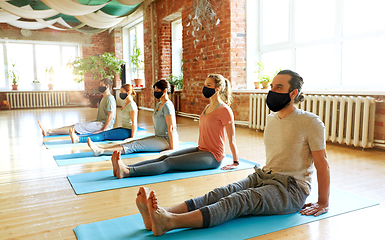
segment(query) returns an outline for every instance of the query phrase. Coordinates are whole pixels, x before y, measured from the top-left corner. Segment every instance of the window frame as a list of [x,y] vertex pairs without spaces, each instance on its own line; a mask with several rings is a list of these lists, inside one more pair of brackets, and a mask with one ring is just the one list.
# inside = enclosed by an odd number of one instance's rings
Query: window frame
[[[60,47],[60,62],[64,67],[62,52],[63,54],[62,47],[67,46],[72,46],[76,47],[77,56],[80,56],[81,51],[81,44],[77,43],[65,42],[61,42],[39,41],[17,40],[4,39],[0,39],[0,44],[2,45],[3,49],[4,70],[5,80],[5,87],[0,87],[0,91],[7,91],[11,89],[12,82],[8,75],[8,50],[7,46],[9,43],[24,44],[32,44],[33,73],[34,72],[33,80],[37,80],[37,72],[38,72],[37,68],[36,45],[54,45]],[[30,87],[25,87],[19,90],[27,90],[25,91],[33,90],[32,83]],[[78,85],[77,90],[84,90],[84,84],[80,84],[82,85]],[[57,89],[60,90],[75,90],[73,89]]]
[[[297,49],[302,48],[322,45],[323,44],[334,44],[334,53],[333,57],[338,65],[334,74],[333,77],[338,84],[338,86],[327,86],[327,89],[340,92],[358,91],[363,92],[367,92],[376,91],[374,84],[369,87],[370,89],[363,88],[361,89],[353,84],[343,84],[343,63],[342,54],[344,42],[361,39],[363,38],[367,39],[385,36],[385,28],[379,30],[351,35],[343,35],[343,6],[344,0],[335,0],[335,30],[334,36],[320,40],[313,40],[305,42],[295,43],[295,19],[294,12],[296,1],[294,0],[289,0],[289,31],[288,42],[269,44],[263,45],[262,38],[262,27],[263,11],[262,0],[246,0],[246,12],[247,22],[253,22],[258,24],[246,24],[247,29],[245,30],[248,32],[246,41],[247,51],[247,89],[254,89],[254,83],[258,77],[255,72],[255,62],[262,60],[262,54],[282,50],[290,50],[291,54],[291,69],[296,71],[296,53]],[[316,87],[312,87],[307,90],[316,91],[322,91]],[[380,85],[383,90],[385,86]],[[306,91],[306,87],[304,84],[304,88]],[[321,90],[324,91],[325,87]]]

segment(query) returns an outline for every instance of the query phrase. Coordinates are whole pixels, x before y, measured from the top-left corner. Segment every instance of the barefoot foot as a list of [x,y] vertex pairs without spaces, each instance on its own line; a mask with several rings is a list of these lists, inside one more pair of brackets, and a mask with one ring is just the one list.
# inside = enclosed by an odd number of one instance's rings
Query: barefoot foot
[[152,231],[155,236],[159,236],[164,234],[172,229],[170,221],[171,217],[171,213],[168,212],[163,208],[158,205],[156,196],[154,191],[151,191],[147,201],[147,207],[151,218],[152,224]]
[[138,193],[137,192],[136,204],[139,211],[143,219],[144,224],[146,229],[150,231],[152,228],[152,223],[147,206],[147,201],[149,193],[149,189],[148,188],[140,187]]
[[96,145],[90,138],[87,138],[87,143],[88,145],[91,149],[96,157],[102,155],[104,152],[104,150]]
[[75,132],[74,128],[70,128],[69,130],[69,134],[72,141],[72,143],[79,143],[79,138]]
[[44,136],[48,136],[49,134],[49,129],[48,129],[39,121],[38,120],[39,127],[40,127],[42,131],[42,135]]
[[111,159],[112,163],[113,161],[113,166],[115,166],[114,175],[119,179],[124,178],[129,176],[130,170],[128,166],[124,164],[124,162],[120,159],[120,155],[121,155],[120,151],[114,151],[112,156]]

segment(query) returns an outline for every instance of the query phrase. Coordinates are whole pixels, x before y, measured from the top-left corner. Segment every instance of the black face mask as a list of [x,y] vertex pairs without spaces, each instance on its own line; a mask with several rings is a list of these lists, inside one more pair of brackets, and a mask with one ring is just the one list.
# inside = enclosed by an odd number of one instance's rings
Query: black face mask
[[98,90],[102,93],[104,93],[106,91],[107,87],[105,86],[99,86]]
[[209,98],[215,94],[216,93],[215,88],[209,88],[205,86],[204,86],[202,90],[203,95],[207,98]]
[[163,92],[160,92],[154,91],[154,97],[158,99],[159,99],[163,96]]
[[119,96],[122,100],[126,99],[128,95],[127,93],[120,93]]
[[271,91],[270,90],[267,96],[266,101],[266,102],[270,110],[277,112],[281,110],[287,106],[290,102],[291,101],[290,94],[291,93],[278,93]]

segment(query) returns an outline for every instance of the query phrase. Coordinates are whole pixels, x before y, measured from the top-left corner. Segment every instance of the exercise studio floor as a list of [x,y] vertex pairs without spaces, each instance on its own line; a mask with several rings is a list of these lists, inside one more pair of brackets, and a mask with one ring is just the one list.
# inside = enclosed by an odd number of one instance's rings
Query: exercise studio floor
[[[64,109],[8,110],[0,110],[0,239],[76,239],[73,229],[79,225],[138,213],[135,202],[138,187],[134,187],[80,195],[76,195],[66,177],[70,175],[111,169],[110,161],[58,167],[52,156],[87,151],[86,147],[46,149],[37,121],[41,120],[47,127],[57,127],[95,118],[97,109],[87,108],[68,108]],[[332,187],[375,199],[380,205],[333,217],[254,238],[255,239],[377,239],[383,237],[383,225],[385,213],[385,150],[369,149],[363,151],[359,148],[327,143],[328,158],[330,163]],[[219,174],[147,185],[146,187],[156,191],[161,206],[169,206],[191,198],[199,196],[216,187],[242,179],[254,170],[249,169],[232,172],[226,172]],[[243,127],[236,127],[236,138],[240,157],[264,165],[264,155],[263,133]],[[178,131],[182,142],[197,142],[198,134],[198,122],[188,118],[177,117]],[[139,110],[139,127],[145,128],[149,133],[153,132],[151,112]],[[115,125],[120,126],[121,121],[118,117]],[[231,154],[228,144],[226,152]],[[143,160],[151,158],[142,156]]]

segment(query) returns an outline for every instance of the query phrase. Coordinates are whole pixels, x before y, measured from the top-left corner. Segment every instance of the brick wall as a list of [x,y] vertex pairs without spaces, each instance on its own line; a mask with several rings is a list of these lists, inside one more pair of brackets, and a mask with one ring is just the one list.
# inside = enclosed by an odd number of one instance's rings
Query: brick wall
[[[191,21],[194,15],[193,0],[178,1],[168,0],[159,0],[145,7],[144,22],[145,60],[146,86],[152,86],[152,74],[156,76],[155,81],[161,78],[168,78],[171,73],[171,21],[180,16],[182,17],[183,33],[183,66],[184,86],[181,95],[181,111],[196,114],[200,114],[203,108],[210,102],[202,96],[201,90],[208,74],[213,73],[218,73],[229,79],[232,83],[234,89],[239,89],[246,88],[245,59],[245,0],[238,1],[234,0],[215,0],[209,1],[220,22],[217,26],[216,22],[205,25],[206,27],[193,32]],[[154,45],[154,55],[152,54],[151,23],[151,8],[153,8],[154,36],[155,34]],[[153,99],[148,99],[144,101],[145,107],[151,108],[153,105]],[[143,94],[145,98],[152,95],[151,89],[146,89]],[[152,73],[152,56],[155,58],[155,73]]]

